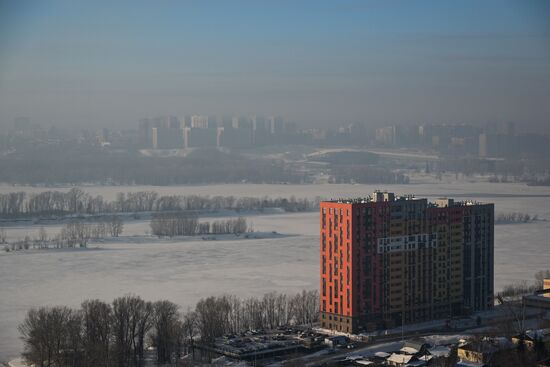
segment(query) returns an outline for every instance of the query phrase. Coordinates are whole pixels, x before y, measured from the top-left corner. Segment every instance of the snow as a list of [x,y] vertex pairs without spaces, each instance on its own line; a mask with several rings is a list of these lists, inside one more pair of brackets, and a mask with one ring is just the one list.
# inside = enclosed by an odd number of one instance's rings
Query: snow
[[405,354],[408,354],[413,355],[419,352],[417,349],[410,347],[404,347],[400,349],[400,353],[401,352]]
[[438,346],[434,348],[431,348],[428,350],[430,354],[431,355],[437,357],[447,357],[450,355],[451,349],[447,347],[442,346]]
[[[109,301],[118,296],[133,293],[149,300],[169,299],[181,305],[183,310],[193,306],[200,298],[218,294],[229,293],[244,297],[273,291],[294,292],[318,287],[318,231],[319,221],[317,212],[302,213],[281,213],[247,216],[256,231],[269,234],[272,230],[282,235],[269,238],[204,241],[200,238],[187,239],[158,240],[145,236],[150,229],[146,220],[137,220],[126,223],[123,235],[133,237],[91,245],[100,249],[79,251],[36,251],[9,253],[0,252],[0,361],[17,356],[21,349],[17,327],[30,307],[63,304],[76,307],[85,299],[98,298]],[[518,184],[461,183],[450,183],[397,185],[216,185],[173,187],[124,186],[108,187],[96,186],[84,187],[85,191],[112,199],[117,192],[153,190],[163,194],[189,195],[193,194],[210,195],[309,197],[352,197],[365,196],[377,189],[393,191],[399,194],[413,193],[420,197],[426,196],[432,199],[443,196],[454,197],[460,200],[470,198],[485,202],[494,202],[496,212],[522,212],[548,219],[526,224],[499,225],[495,227],[495,289],[499,290],[506,284],[524,280],[532,281],[535,271],[548,268],[550,254],[547,250],[547,240],[550,236],[550,187],[530,187]],[[40,225],[23,226],[10,224],[7,232],[12,239],[37,234]],[[19,191],[43,191],[52,189],[0,185],[0,192]],[[48,232],[55,233],[60,229],[60,224],[45,225]],[[398,350],[404,345],[397,343],[387,352]]]
[[11,367],[28,367],[28,366],[22,358],[17,358],[8,362],[8,366]]
[[360,365],[371,366],[375,364],[375,363],[371,361],[361,360],[356,360],[355,363]]
[[397,364],[401,364],[408,363],[413,357],[414,356],[410,355],[399,354],[394,353],[389,357],[387,359],[388,362],[392,362]]

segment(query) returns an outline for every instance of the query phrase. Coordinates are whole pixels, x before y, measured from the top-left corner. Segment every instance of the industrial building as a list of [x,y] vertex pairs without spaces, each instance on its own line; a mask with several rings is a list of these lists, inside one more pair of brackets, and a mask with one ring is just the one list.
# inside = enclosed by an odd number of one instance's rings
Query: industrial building
[[494,205],[468,201],[456,202],[451,199],[439,199],[432,203],[412,196],[397,197],[392,193],[375,192],[371,197],[357,199],[343,199],[322,202],[320,206],[320,318],[322,328],[353,333],[436,319],[450,318],[492,308],[493,304],[494,224]]

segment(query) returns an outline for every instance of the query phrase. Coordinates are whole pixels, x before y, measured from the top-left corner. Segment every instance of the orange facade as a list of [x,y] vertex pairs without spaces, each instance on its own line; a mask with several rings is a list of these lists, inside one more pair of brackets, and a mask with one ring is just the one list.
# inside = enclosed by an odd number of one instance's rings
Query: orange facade
[[425,199],[416,199],[412,197],[395,198],[391,193],[376,193],[371,197],[364,199],[327,201],[320,204],[320,314],[322,327],[343,332],[356,332],[363,329],[372,329],[400,324],[454,316],[476,310],[482,310],[492,307],[493,277],[493,204],[456,203],[447,199],[431,204]]

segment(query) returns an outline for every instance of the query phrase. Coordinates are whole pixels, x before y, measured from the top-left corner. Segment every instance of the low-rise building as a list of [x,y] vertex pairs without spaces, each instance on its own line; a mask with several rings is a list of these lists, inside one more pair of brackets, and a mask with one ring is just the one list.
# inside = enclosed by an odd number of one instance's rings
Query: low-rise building
[[509,350],[515,347],[507,338],[494,338],[492,339],[486,338],[482,340],[470,342],[458,347],[457,355],[460,360],[484,364],[492,360],[496,354]]
[[516,335],[511,338],[512,342],[516,345],[523,344],[529,350],[533,350],[537,348],[537,344],[544,345],[544,349],[548,349],[550,346],[550,329],[541,329],[537,330],[530,330],[526,331],[523,335]]
[[337,336],[333,336],[325,338],[325,344],[330,347],[333,348],[337,346],[342,346],[347,344],[348,343],[348,339],[346,336],[338,335]]

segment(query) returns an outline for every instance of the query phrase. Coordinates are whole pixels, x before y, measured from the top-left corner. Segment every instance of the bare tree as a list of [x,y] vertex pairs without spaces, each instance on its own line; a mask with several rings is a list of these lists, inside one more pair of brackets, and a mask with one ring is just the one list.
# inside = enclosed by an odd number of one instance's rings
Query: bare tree
[[182,316],[176,304],[165,300],[153,304],[133,295],[116,298],[111,305],[98,300],[86,300],[78,311],[63,307],[31,309],[19,328],[25,345],[23,356],[38,366],[59,367],[71,366],[96,367],[141,367],[144,363],[145,340],[149,337],[157,351],[158,364],[178,363],[183,353],[193,352],[194,341],[199,335],[203,343],[212,343],[216,338],[228,333],[238,333],[253,329],[273,329],[290,323],[310,325],[318,319],[318,291],[303,291],[291,297],[271,292],[259,298],[253,297],[243,300],[231,295],[226,295],[201,299],[193,312],[189,311]]
[[133,318],[137,320],[137,344],[134,345],[134,350],[137,351],[134,355],[134,362],[139,366],[143,365],[144,358],[145,342],[145,338],[151,329],[153,325],[154,319],[154,305],[150,302],[145,302],[140,300],[134,309],[135,314]]
[[113,301],[112,311],[113,345],[113,354],[115,361],[115,366],[119,367],[136,366],[140,366],[142,362],[143,353],[142,349],[144,346],[143,340],[140,340],[140,325],[143,325],[145,314],[149,317],[150,313],[145,310],[149,307],[140,297],[128,295],[129,296],[119,297]]
[[29,310],[25,319],[19,328],[24,344],[24,350],[23,355],[26,360],[41,367],[52,366],[68,366],[67,360],[72,361],[79,358],[76,354],[79,349],[79,345],[80,341],[78,323],[79,325],[79,314],[69,308],[60,306],[56,307],[44,307]]
[[221,311],[221,304],[216,297],[209,297],[205,299],[202,299],[197,303],[195,311],[197,316],[197,325],[201,339],[204,343],[210,343],[214,341],[216,337],[222,336],[225,332],[224,318]]
[[184,340],[184,344],[186,353],[190,352],[194,353],[194,340],[197,336],[198,332],[197,323],[197,316],[195,312],[188,310],[183,317],[182,325],[182,329]]
[[46,247],[46,244],[48,240],[48,237],[46,231],[44,227],[40,227],[39,231],[38,232],[38,238],[39,248],[43,248]]
[[151,229],[153,234],[159,236],[166,236],[170,237],[177,236],[191,236],[201,234],[231,234],[229,233],[237,234],[246,232],[247,228],[247,223],[245,218],[241,217],[233,219],[222,220],[213,222],[212,225],[208,222],[199,222],[197,217],[192,215],[188,215],[184,213],[172,214],[163,213],[154,215],[150,223]]
[[172,302],[164,300],[165,301],[159,301],[154,303],[154,332],[153,339],[157,349],[157,363],[169,363],[177,353],[182,336],[182,326],[179,320],[178,306]]
[[117,216],[112,216],[110,221],[109,224],[109,231],[112,237],[117,237],[122,233],[124,224],[122,220]]
[[112,309],[110,305],[99,300],[87,300],[81,305],[83,324],[83,335],[84,367],[91,367],[95,366],[102,367],[109,367],[111,351],[110,342],[112,329],[111,328]]
[[0,228],[0,244],[4,244],[7,243],[7,233],[5,229],[4,228]]

